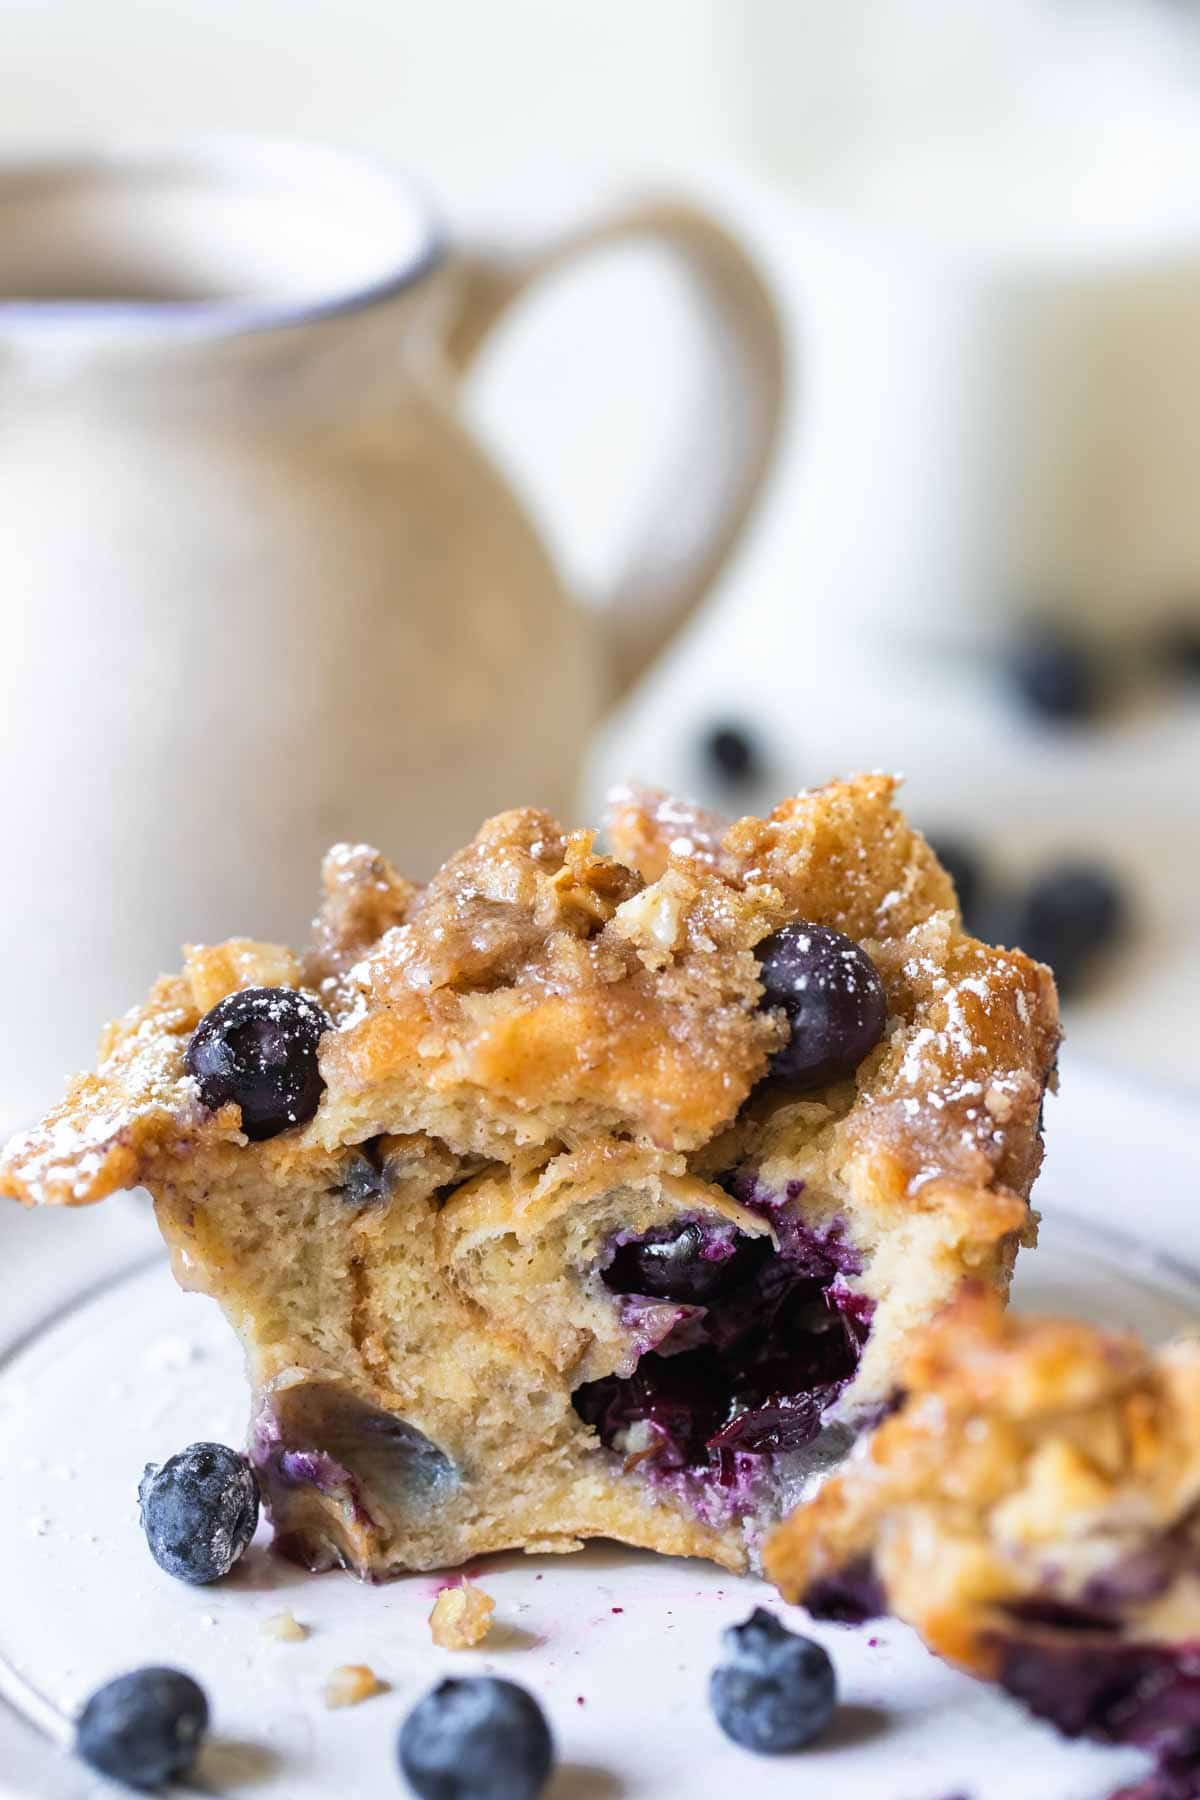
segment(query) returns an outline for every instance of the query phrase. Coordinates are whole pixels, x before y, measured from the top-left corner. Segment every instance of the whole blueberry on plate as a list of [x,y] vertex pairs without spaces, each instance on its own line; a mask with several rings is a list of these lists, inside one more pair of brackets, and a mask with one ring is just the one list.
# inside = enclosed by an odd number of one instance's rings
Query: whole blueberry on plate
[[208,1724],[208,1704],[203,1690],[192,1677],[168,1667],[147,1667],[116,1678],[96,1691],[84,1706],[76,1725],[76,1750],[81,1759],[96,1770],[134,1789],[153,1791],[186,1774],[193,1765]]
[[836,1677],[830,1657],[819,1643],[789,1631],[765,1609],[757,1608],[743,1624],[726,1629],[722,1636],[730,1657],[714,1669],[710,1678],[710,1702],[720,1727],[735,1743],[761,1754],[782,1754],[802,1748],[819,1735],[829,1723],[837,1703]]
[[253,1470],[245,1457],[221,1444],[200,1442],[183,1449],[160,1466],[147,1465],[138,1490],[142,1525],[153,1557],[168,1574],[192,1584],[206,1584],[225,1577],[240,1558],[254,1536],[259,1514],[259,1487]]
[[703,739],[703,747],[706,759],[718,778],[731,786],[744,785],[756,779],[762,773],[762,759],[755,738],[745,726],[732,722],[718,722],[709,728]]
[[1020,699],[1032,714],[1045,720],[1058,723],[1081,721],[1095,713],[1100,699],[1100,684],[1094,660],[1085,645],[1059,631],[1040,628],[1031,630],[1011,651],[1008,662],[1008,674]]
[[539,1703],[523,1687],[502,1678],[482,1676],[443,1680],[417,1704],[402,1726],[398,1747],[400,1767],[412,1790],[423,1800],[536,1800],[548,1781],[554,1758],[553,1740]]
[[849,1076],[881,1039],[886,1019],[886,997],[879,974],[867,953],[843,932],[798,920],[783,927],[758,946],[764,1006],[782,1008],[790,1029],[789,1042],[772,1058],[771,1072],[775,1077],[801,1087],[816,1087]]
[[192,1036],[184,1059],[188,1072],[196,1079],[203,1105],[213,1111],[233,1101],[241,1108],[243,1132],[252,1140],[265,1140],[313,1117],[325,1086],[317,1063],[317,1043],[332,1023],[314,999],[289,988],[248,988],[227,995],[203,1017]]

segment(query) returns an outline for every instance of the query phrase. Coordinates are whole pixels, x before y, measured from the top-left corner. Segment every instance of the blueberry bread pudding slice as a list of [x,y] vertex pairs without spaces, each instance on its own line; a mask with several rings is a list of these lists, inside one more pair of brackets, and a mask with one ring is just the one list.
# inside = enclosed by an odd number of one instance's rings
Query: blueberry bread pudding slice
[[933,1651],[976,1676],[996,1682],[1066,1734],[1145,1747],[1160,1756],[1163,1772],[1146,1792],[1171,1796],[1200,1793],[1200,1338],[1152,1351],[1134,1337],[1078,1323],[1006,1315],[995,1293],[967,1291],[916,1340],[906,1365],[903,1403],[816,1494],[768,1537],[765,1568],[787,1598],[802,1601],[816,1616],[854,1621],[888,1611],[913,1626]]
[[249,1440],[281,1548],[314,1567],[344,1564],[369,1577],[449,1565],[501,1547],[568,1551],[593,1534],[746,1568],[767,1529],[887,1401],[910,1336],[971,1276],[1004,1293],[1018,1244],[1032,1235],[1028,1195],[1040,1158],[1040,1107],[1059,1039],[1051,977],[1020,953],[993,950],[965,935],[947,874],[893,805],[893,782],[877,775],[813,791],[730,827],[653,794],[623,795],[611,820],[612,856],[535,810],[502,814],[421,889],[366,847],[331,851],[313,943],[303,955],[248,939],[188,950],[184,967],[105,1034],[97,1073],[79,1078],[44,1124],[7,1146],[0,1188],[27,1202],[79,1204],[137,1184],[149,1189],[181,1283],[216,1297],[242,1338],[254,1400]]

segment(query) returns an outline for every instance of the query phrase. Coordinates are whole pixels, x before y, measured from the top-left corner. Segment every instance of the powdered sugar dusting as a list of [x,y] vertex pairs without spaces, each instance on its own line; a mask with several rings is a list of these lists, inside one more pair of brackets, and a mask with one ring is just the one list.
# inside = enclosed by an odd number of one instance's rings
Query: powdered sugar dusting
[[[1030,1038],[1036,1016],[1013,960],[978,947],[962,972],[951,975],[927,946],[927,927],[917,927],[912,934],[913,948],[902,964],[903,976],[917,997],[916,1015],[895,1074],[904,1118],[914,1126],[923,1115],[945,1119],[964,1150],[994,1158],[1006,1151],[1007,1131],[1037,1087],[1029,1066],[1040,1052]],[[940,1141],[944,1143],[946,1125],[940,1126]]]
[[658,839],[670,855],[716,868],[721,862],[721,844],[730,823],[726,817],[691,800],[675,796],[661,790],[630,784],[612,788],[607,797],[607,811],[610,817],[623,812],[640,816],[642,827],[652,837]]
[[341,886],[370,884],[377,892],[387,893],[391,885],[382,866],[378,851],[372,846],[362,843],[338,842],[328,851],[325,861],[325,871],[335,884]]

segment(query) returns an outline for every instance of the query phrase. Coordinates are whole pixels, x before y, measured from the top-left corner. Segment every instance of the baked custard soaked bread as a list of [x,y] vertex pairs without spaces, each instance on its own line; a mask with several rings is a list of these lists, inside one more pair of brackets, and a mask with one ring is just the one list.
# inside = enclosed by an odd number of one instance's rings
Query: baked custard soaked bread
[[423,889],[406,882],[374,850],[338,846],[326,860],[324,903],[306,954],[244,939],[188,951],[184,968],[105,1034],[98,1070],[0,1161],[0,1188],[30,1202],[80,1204],[140,1183],[150,1190],[180,1283],[216,1296],[244,1341],[253,1393],[250,1445],[282,1548],[315,1568],[342,1563],[369,1577],[448,1565],[503,1547],[569,1551],[594,1534],[744,1569],[770,1526],[887,1402],[910,1337],[970,1276],[1004,1292],[1018,1244],[1033,1231],[1027,1196],[1040,1160],[1039,1111],[1059,1039],[1051,977],[1020,953],[992,950],[964,934],[949,877],[893,805],[893,782],[875,775],[809,793],[727,828],[658,795],[623,795],[610,822],[611,856],[534,810],[499,815]]
[[788,1599],[802,1600],[817,1616],[854,1620],[889,1611],[915,1627],[931,1649],[975,1675],[995,1680],[1066,1734],[1141,1746],[1159,1754],[1163,1774],[1146,1793],[1174,1800],[1200,1788],[1200,1338],[1153,1352],[1132,1337],[1082,1324],[1006,1316],[995,1294],[966,1293],[917,1339],[904,1373],[905,1402],[812,1500],[767,1539],[766,1568]]

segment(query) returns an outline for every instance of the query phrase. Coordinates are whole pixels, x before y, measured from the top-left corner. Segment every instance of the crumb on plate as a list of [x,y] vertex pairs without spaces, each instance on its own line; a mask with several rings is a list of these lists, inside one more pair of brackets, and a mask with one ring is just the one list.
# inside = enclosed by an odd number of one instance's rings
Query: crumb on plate
[[496,1604],[484,1591],[467,1582],[457,1587],[445,1589],[439,1594],[428,1619],[435,1644],[444,1649],[466,1649],[478,1645],[487,1636]]
[[300,1642],[308,1637],[310,1629],[307,1625],[297,1620],[291,1610],[269,1616],[262,1622],[261,1630],[263,1635],[282,1642]]
[[333,1709],[356,1705],[386,1690],[386,1686],[366,1664],[341,1665],[332,1671],[325,1684],[324,1697],[326,1708]]

